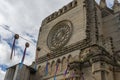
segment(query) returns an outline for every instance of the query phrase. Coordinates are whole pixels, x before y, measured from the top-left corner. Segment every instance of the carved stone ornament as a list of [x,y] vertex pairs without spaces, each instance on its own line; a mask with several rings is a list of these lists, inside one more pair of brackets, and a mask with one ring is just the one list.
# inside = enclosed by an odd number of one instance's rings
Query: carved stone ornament
[[47,44],[50,50],[52,50],[59,49],[65,45],[66,45],[66,44],[69,40],[71,36],[73,30],[72,27],[73,29],[72,24],[70,21],[65,20],[63,21],[62,21],[56,24],[50,31],[48,35]]
[[104,50],[105,49],[101,47],[96,45],[92,45],[92,46],[82,50],[81,52],[80,59],[81,61],[85,61],[91,59],[91,58],[96,56],[105,55],[110,56],[109,53],[108,53]]

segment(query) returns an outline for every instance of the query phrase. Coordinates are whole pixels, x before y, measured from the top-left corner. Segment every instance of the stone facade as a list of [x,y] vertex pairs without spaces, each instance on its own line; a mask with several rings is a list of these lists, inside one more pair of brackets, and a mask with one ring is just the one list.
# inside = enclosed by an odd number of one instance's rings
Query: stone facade
[[30,80],[30,75],[36,71],[32,68],[32,67],[24,65],[23,66],[20,70],[19,65],[20,64],[17,64],[9,68],[8,69],[6,73],[5,80]]
[[[114,0],[114,2],[113,9],[108,8],[105,0],[101,0],[99,5],[94,1],[96,0],[73,0],[73,1],[66,5],[43,20],[39,33],[38,38],[36,53],[37,56],[35,62],[33,62],[33,67],[36,63],[37,65],[37,70],[33,70],[35,69],[31,67],[30,66],[25,69],[27,70],[22,70],[23,72],[26,71],[24,78],[20,72],[17,69],[17,65],[14,69],[11,67],[9,68],[6,75],[5,80],[19,80],[18,77],[23,77],[23,79],[21,80],[53,80],[55,76],[57,80],[119,80],[120,78],[120,37],[119,39],[120,33],[120,3],[116,0]],[[13,73],[13,76],[11,76],[7,73]],[[47,74],[46,71],[46,64],[47,66]],[[67,69],[66,75],[64,74]]]

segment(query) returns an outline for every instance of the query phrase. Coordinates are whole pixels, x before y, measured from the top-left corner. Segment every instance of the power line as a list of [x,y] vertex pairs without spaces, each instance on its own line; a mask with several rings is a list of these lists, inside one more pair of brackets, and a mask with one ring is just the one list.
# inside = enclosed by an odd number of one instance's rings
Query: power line
[[[0,27],[14,34],[18,34],[9,29],[9,26],[5,25],[0,25]],[[31,45],[34,45],[33,42],[32,42],[29,40],[19,35],[19,37],[20,37],[24,40],[29,42],[33,44]],[[50,52],[48,51],[44,48],[42,47],[45,52]]]
[[[5,25],[0,25],[0,27],[14,34],[18,34],[9,29],[9,26]],[[33,45],[35,44],[31,41],[25,38],[20,35],[19,36],[20,38],[26,41],[27,41]]]

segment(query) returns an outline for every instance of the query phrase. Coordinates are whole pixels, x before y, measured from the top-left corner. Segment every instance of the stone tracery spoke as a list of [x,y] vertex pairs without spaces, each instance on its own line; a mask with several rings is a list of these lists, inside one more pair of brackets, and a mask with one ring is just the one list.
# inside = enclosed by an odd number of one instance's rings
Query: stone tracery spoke
[[47,41],[49,49],[54,50],[55,49],[59,49],[67,43],[70,38],[70,37],[72,33],[72,26],[71,22],[65,20],[65,21],[60,22],[52,28],[48,36],[48,40]]

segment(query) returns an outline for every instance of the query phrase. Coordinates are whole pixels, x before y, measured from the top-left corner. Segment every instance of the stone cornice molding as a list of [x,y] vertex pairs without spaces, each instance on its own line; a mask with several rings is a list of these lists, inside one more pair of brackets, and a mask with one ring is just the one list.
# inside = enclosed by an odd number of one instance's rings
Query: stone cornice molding
[[44,19],[42,23],[42,26],[46,24],[55,19],[63,14],[64,14],[70,10],[76,7],[77,6],[77,2],[78,1],[74,0],[67,5],[57,11],[53,13],[49,16]]

